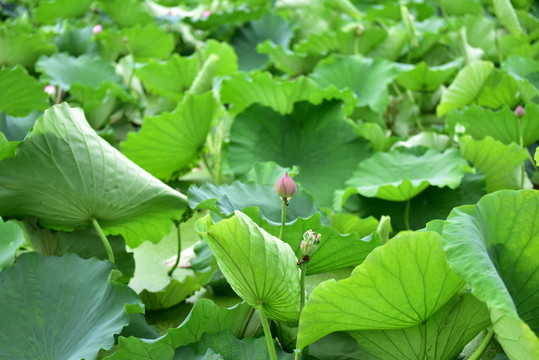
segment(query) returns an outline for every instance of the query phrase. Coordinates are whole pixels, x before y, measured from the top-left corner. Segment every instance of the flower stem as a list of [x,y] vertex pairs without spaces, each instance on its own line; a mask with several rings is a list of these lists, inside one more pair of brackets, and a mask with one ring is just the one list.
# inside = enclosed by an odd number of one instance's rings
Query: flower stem
[[92,223],[100,238],[106,250],[108,257],[109,260],[113,263],[115,263],[114,255],[110,244],[107,238],[96,219],[91,219]]
[[301,273],[300,282],[300,316],[305,304],[305,279],[307,266],[308,262],[304,262],[300,264]]
[[277,357],[275,347],[269,326],[262,302],[261,304],[260,302],[258,305],[258,310],[260,318],[263,328],[265,336],[270,357],[271,360],[277,360]]
[[426,355],[427,334],[427,328],[426,321],[420,325],[421,338],[420,353],[418,359],[419,360],[424,360]]
[[406,230],[410,230],[409,218],[410,206],[410,199],[408,199],[406,203],[404,218]]
[[286,198],[282,198],[282,204],[281,223],[281,228],[279,238],[281,240],[283,240],[285,226],[286,220],[286,206],[287,202]]
[[177,267],[179,263],[181,255],[182,248],[181,243],[181,235],[180,222],[176,220],[174,221],[177,231],[177,257],[175,262],[171,269],[170,270],[169,269],[168,276],[172,276],[173,273]]
[[250,310],[246,317],[238,334],[238,338],[242,339],[244,337],[246,329],[251,319],[255,309],[254,307],[250,307]]
[[479,346],[474,352],[468,359],[469,360],[478,360],[480,359],[487,348],[494,334],[494,327],[491,327],[491,328],[486,335]]

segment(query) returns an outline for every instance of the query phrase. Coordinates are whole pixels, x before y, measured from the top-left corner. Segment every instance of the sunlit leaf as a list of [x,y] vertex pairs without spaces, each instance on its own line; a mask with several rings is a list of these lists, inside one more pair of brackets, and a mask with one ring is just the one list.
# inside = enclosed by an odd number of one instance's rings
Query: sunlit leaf
[[23,116],[27,115],[34,110],[45,110],[49,105],[48,96],[44,91],[43,86],[38,83],[36,79],[29,75],[24,68],[18,66],[13,69],[0,69],[0,90],[3,94],[0,97],[0,111],[7,113],[8,115]]

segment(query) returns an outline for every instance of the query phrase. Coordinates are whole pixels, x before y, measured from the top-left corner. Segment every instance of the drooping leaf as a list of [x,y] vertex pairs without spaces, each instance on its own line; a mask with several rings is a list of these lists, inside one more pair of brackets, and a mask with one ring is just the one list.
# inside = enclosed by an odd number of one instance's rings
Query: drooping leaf
[[443,230],[444,247],[450,267],[467,282],[476,297],[487,304],[498,340],[511,359],[531,359],[539,356],[539,294],[537,290],[539,286],[539,259],[536,254],[539,247],[539,221],[537,215],[539,211],[539,194],[533,190],[510,191],[506,190],[487,195],[475,205],[464,206],[454,209],[446,221]]
[[500,111],[494,111],[473,105],[461,112],[453,111],[447,116],[446,123],[454,128],[458,124],[464,126],[465,130],[464,132],[479,140],[489,136],[508,145],[512,143],[520,144],[520,137],[522,134],[523,146],[529,146],[539,140],[539,124],[536,120],[539,116],[539,104],[530,103],[525,106],[526,115],[520,119],[515,116],[514,112],[505,105]]
[[0,357],[12,359],[30,358],[35,359],[95,359],[100,348],[109,349],[114,343],[114,334],[118,334],[128,322],[126,304],[140,304],[134,292],[125,285],[108,282],[112,264],[95,258],[84,260],[73,254],[67,254],[62,257],[44,257],[34,253],[28,253],[20,256],[14,266],[0,272],[0,283],[3,290],[0,305],[5,312],[0,319],[0,340],[3,345],[0,349]]
[[303,348],[323,336],[335,331],[400,329],[419,325],[428,319],[458,292],[465,283],[450,270],[446,262],[441,236],[433,232],[414,232],[399,235],[384,245],[373,250],[363,263],[354,269],[350,278],[336,282],[329,280],[321,284],[313,291],[302,312],[298,331],[298,347]]
[[200,299],[195,303],[191,312],[184,322],[178,327],[169,330],[167,334],[155,340],[137,338],[132,336],[128,338],[120,337],[118,351],[106,359],[115,360],[136,360],[173,359],[174,353],[174,349],[196,342],[205,334],[209,334],[219,332],[225,330],[231,330],[235,336],[243,336],[242,329],[247,317],[250,317],[252,313],[252,307],[244,302],[228,309],[217,306],[211,300],[205,299]]
[[481,106],[486,106],[494,109],[498,109],[505,105],[514,108],[520,103],[527,103],[539,94],[538,90],[526,80],[519,79],[505,71],[501,70],[495,69],[486,80],[480,93],[477,99],[477,104]]
[[267,55],[258,53],[256,50],[257,45],[269,39],[275,43],[287,47],[293,35],[293,32],[288,21],[277,15],[272,13],[268,13],[257,20],[251,21],[236,30],[235,34],[231,38],[230,43],[238,54],[239,70],[247,71],[264,68],[267,60]]
[[43,86],[39,85],[36,79],[29,75],[24,68],[17,66],[12,69],[0,69],[0,90],[2,94],[0,97],[0,111],[7,113],[8,115],[21,116],[25,116],[34,110],[45,110],[49,105],[48,96],[44,91]]
[[57,0],[53,1],[42,1],[34,10],[34,19],[37,23],[44,24],[52,24],[57,18],[78,18],[85,14],[89,8],[92,0],[71,1],[69,0]]
[[518,35],[522,35],[522,29],[519,22],[518,18],[512,5],[510,0],[493,0],[494,11],[496,16],[501,23],[512,33]]
[[428,67],[425,62],[421,62],[408,71],[404,71],[400,73],[397,79],[397,82],[408,89],[416,91],[423,90],[433,91],[448,80],[458,69],[462,63],[462,59],[458,59],[451,62],[438,66]]
[[262,54],[267,54],[270,60],[276,68],[286,73],[291,76],[304,75],[311,72],[320,58],[312,55],[301,53],[296,53],[268,40],[257,46],[257,51]]
[[115,71],[113,66],[100,56],[86,54],[76,58],[64,53],[57,53],[49,57],[42,57],[36,64],[36,70],[43,73],[41,79],[58,86],[65,90],[69,90],[72,84],[77,83],[88,86],[91,86],[97,89],[103,81],[110,81],[119,83],[121,78]]
[[[372,235],[378,225],[376,219],[371,226],[365,228],[361,234],[354,229],[343,234],[340,233],[332,227],[323,225],[320,220],[320,214],[317,213],[307,219],[299,218],[291,224],[286,226],[283,238],[283,241],[289,244],[291,249],[295,252],[298,262],[301,258],[302,253],[300,248],[300,244],[306,231],[310,230],[321,234],[321,242],[317,247],[316,252],[310,256],[311,260],[307,268],[307,274],[310,275],[328,272],[337,269],[359,265],[374,248],[382,245],[381,239]],[[257,208],[247,208],[244,212],[258,225],[272,235],[278,237],[280,233],[280,225],[275,224],[271,224],[260,216]]]
[[395,201],[406,201],[417,195],[430,186],[457,188],[461,183],[467,163],[454,148],[442,153],[430,148],[426,153],[420,156],[395,150],[386,153],[378,152],[360,163],[351,178],[346,181],[346,190],[337,192],[335,200],[335,207],[342,207],[350,195],[357,193],[367,197],[375,197],[386,200]]
[[0,160],[4,159],[5,158],[13,156],[14,153],[16,148],[20,143],[20,141],[10,141],[6,139],[5,135],[1,132],[0,133]]
[[257,103],[261,105],[270,107],[277,112],[284,114],[288,114],[293,111],[295,102],[304,101],[306,100],[314,104],[320,104],[323,100],[335,99],[342,100],[345,105],[346,114],[350,114],[356,105],[356,100],[352,92],[348,89],[340,90],[332,86],[322,89],[310,78],[300,77],[291,81],[285,81],[275,78],[268,72],[256,72],[248,75],[243,74],[224,80],[220,90],[221,101],[230,105],[229,113],[233,115],[237,115],[253,104]]
[[[398,69],[391,63],[385,60],[379,59],[374,59],[358,56],[341,56],[335,55],[320,62],[314,70],[311,76],[318,85],[324,88],[333,85],[340,89],[351,88],[357,98],[357,106],[368,106],[374,111],[382,115],[389,103],[389,96],[387,88],[388,84],[398,76]],[[355,81],[359,78],[363,81]]]
[[29,138],[19,145],[14,156],[0,161],[0,214],[12,216],[36,216],[42,225],[56,229],[70,231],[78,227],[91,225],[92,219],[96,219],[107,234],[122,234],[129,246],[136,247],[146,240],[157,242],[168,232],[172,218],[180,218],[185,206],[184,196],[171,189],[131,162],[96,134],[89,126],[80,109],[74,109],[63,103],[47,110],[44,116],[37,121]]
[[22,230],[15,221],[5,221],[0,218],[0,271],[5,268],[14,264],[16,252],[19,248],[24,242],[24,234]]
[[326,101],[319,105],[303,102],[295,104],[293,112],[289,115],[281,115],[271,109],[257,105],[253,105],[235,118],[231,131],[228,158],[233,170],[237,174],[246,174],[255,162],[274,161],[280,165],[288,167],[297,165],[301,172],[294,179],[313,195],[318,206],[331,207],[334,190],[343,187],[344,183],[351,175],[360,160],[369,154],[367,142],[356,137],[350,124],[346,122],[341,104],[334,101]]
[[492,192],[503,189],[520,189],[522,182],[522,165],[527,156],[526,151],[514,143],[507,145],[488,136],[480,140],[475,140],[467,134],[459,139],[461,153],[464,158],[472,163],[473,166],[478,169],[484,174],[488,192]]
[[178,173],[186,170],[191,165],[201,151],[212,124],[219,117],[222,112],[221,106],[214,98],[211,92],[200,95],[189,95],[183,98],[176,109],[171,113],[165,113],[152,117],[146,118],[140,132],[128,134],[128,140],[121,144],[122,151],[126,156],[156,177],[168,180]]
[[268,233],[257,225],[246,215],[237,210],[232,218],[223,220],[212,226],[209,214],[194,225],[198,233],[206,239],[217,260],[219,267],[235,292],[249,304],[254,307],[263,304],[264,310],[269,317],[278,321],[293,323],[299,318],[300,284],[300,271],[297,265],[297,259],[290,246]]
[[539,62],[531,58],[527,57],[517,56],[515,55],[508,58],[502,63],[502,67],[508,70],[510,74],[522,80],[528,80],[535,88],[539,90]]
[[493,63],[486,61],[477,61],[467,65],[458,73],[456,77],[442,97],[436,111],[438,116],[441,117],[445,115],[454,109],[458,109],[475,101],[482,89],[484,84],[494,67]]
[[[484,303],[478,300],[472,294],[467,293],[450,300],[426,322],[426,344],[427,352],[426,357],[430,359],[451,360],[458,356],[463,348],[482,330],[490,325],[489,313]],[[357,331],[349,333],[359,344],[360,349],[359,353],[361,359],[370,360],[399,360],[403,359],[414,360],[418,358],[420,352],[421,340],[420,326],[395,330],[377,330]]]
[[[189,190],[188,198],[190,207],[194,209],[204,209],[213,211],[218,213],[225,217],[232,215],[236,210],[241,211],[248,207],[258,207],[260,210],[260,216],[272,224],[281,226],[281,214],[282,200],[276,195],[274,185],[261,185],[254,183],[244,183],[237,181],[229,185],[226,184],[219,186],[214,185],[210,183],[206,183],[199,187],[192,185]],[[300,189],[289,202],[286,213],[286,220],[288,224],[299,218],[309,218],[319,210],[315,206],[312,196]]]

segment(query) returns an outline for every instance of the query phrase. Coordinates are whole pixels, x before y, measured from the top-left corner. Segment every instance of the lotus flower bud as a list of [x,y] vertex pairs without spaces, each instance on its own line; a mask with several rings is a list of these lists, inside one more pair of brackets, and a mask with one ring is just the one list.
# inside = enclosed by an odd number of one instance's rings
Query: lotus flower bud
[[92,29],[92,31],[95,35],[96,34],[100,33],[103,29],[102,25],[100,24],[95,25]]
[[285,175],[278,180],[275,185],[275,191],[276,193],[279,197],[288,199],[295,195],[297,191],[297,187],[295,183],[292,179],[288,174],[289,173],[285,173]]
[[526,114],[525,110],[521,105],[517,106],[514,112],[514,113],[517,118],[521,118],[525,116]]
[[44,87],[44,92],[50,95],[51,96],[55,96],[56,92],[56,87],[53,85],[48,85]]
[[311,230],[306,231],[303,236],[303,241],[301,242],[300,247],[301,250],[303,255],[306,255],[310,256],[316,251],[318,243],[319,244],[320,244],[321,238],[321,234],[316,234]]
[[211,11],[207,10],[203,12],[202,15],[203,18],[207,18],[211,15]]

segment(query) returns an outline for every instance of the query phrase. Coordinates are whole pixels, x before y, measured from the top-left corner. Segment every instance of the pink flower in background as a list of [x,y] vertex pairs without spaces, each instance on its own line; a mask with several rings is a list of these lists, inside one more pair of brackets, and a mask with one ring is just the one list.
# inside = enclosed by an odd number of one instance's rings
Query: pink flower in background
[[207,10],[202,13],[202,17],[205,18],[209,17],[211,15],[211,11]]
[[102,25],[100,24],[95,25],[92,29],[92,31],[95,35],[96,34],[100,33],[103,29]]
[[526,111],[525,110],[522,106],[518,105],[514,112],[514,113],[517,118],[521,118],[525,116],[526,115]]
[[53,85],[48,85],[44,87],[44,92],[50,95],[51,96],[55,96],[56,92],[56,87]]
[[169,16],[173,15],[172,10],[169,10],[168,13]]

